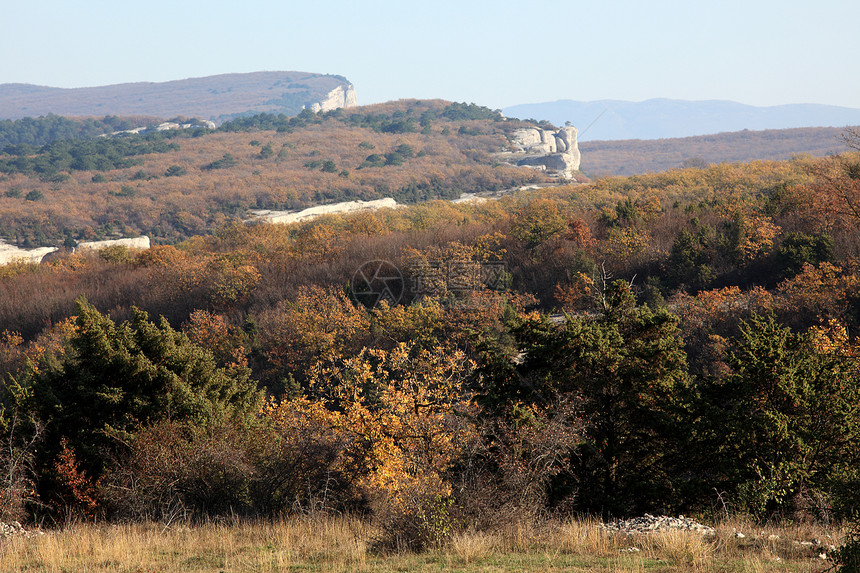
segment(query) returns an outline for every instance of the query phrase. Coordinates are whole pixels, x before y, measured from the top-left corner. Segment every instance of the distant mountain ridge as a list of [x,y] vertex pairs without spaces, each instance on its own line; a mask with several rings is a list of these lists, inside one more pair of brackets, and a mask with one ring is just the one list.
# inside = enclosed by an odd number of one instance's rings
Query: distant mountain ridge
[[681,138],[588,141],[579,145],[583,156],[581,170],[590,177],[614,175],[626,176],[647,173],[654,173],[685,166],[695,167],[718,163],[747,162],[757,160],[786,160],[798,155],[822,156],[841,153],[849,150],[842,137],[845,129],[830,127],[815,127],[757,131],[747,130]]
[[275,71],[218,75],[157,83],[141,82],[95,87],[65,89],[27,84],[0,84],[0,119],[15,119],[53,114],[63,116],[148,116],[171,118],[176,116],[197,117],[218,122],[244,114],[266,112],[296,115],[305,107],[326,108],[356,105],[355,91],[351,83],[341,76],[291,71]]
[[652,139],[686,137],[745,130],[783,129],[805,127],[843,127],[849,125],[860,125],[860,109],[816,104],[795,104],[761,107],[721,100],[690,101],[666,99],[652,99],[640,102],[613,100],[584,101],[562,100],[552,102],[516,105],[504,108],[502,112],[508,117],[529,118],[548,121],[556,125],[564,125],[569,122],[578,128],[580,141],[635,139]]

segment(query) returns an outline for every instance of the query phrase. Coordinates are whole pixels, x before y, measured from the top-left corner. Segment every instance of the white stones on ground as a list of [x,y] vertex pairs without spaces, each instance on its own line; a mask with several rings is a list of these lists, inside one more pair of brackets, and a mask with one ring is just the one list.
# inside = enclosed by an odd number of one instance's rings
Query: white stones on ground
[[8,523],[0,522],[0,538],[7,538],[19,536],[24,537],[31,537],[45,534],[39,530],[26,530],[18,521],[12,521],[14,522]]
[[699,533],[703,535],[715,535],[716,531],[713,527],[703,525],[683,516],[676,517],[662,516],[653,516],[648,513],[643,516],[634,518],[627,520],[617,520],[610,523],[602,524],[601,528],[610,531],[615,531],[631,535],[639,533],[649,533],[660,530],[674,529]]

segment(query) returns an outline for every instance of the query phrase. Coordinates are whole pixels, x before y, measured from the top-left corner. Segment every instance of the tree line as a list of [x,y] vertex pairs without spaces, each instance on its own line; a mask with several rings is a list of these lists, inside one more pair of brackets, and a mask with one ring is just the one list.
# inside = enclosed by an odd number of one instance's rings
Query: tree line
[[[490,528],[515,515],[632,516],[646,511],[709,514],[732,512],[760,519],[827,520],[851,516],[858,508],[860,413],[857,327],[860,323],[860,275],[857,271],[856,153],[822,159],[713,166],[515,194],[494,202],[455,204],[439,201],[402,209],[326,217],[292,226],[225,224],[214,234],[134,253],[122,248],[63,257],[43,267],[15,265],[2,269],[0,290],[4,506],[8,518],[166,519],[179,514],[201,519],[236,512],[255,516],[307,511],[351,511],[372,516],[382,528],[386,546],[421,548],[464,528]],[[367,286],[354,280],[356,269],[377,258],[389,261],[403,276],[401,299],[365,306]]]

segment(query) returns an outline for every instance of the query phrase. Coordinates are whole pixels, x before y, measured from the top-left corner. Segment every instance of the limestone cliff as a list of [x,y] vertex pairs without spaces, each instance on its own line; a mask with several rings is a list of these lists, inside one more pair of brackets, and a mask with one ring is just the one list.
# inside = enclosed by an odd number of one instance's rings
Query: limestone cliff
[[340,108],[348,108],[357,106],[357,99],[355,89],[352,84],[338,86],[328,93],[322,101],[314,103],[310,106],[311,110],[316,113],[329,111]]
[[254,210],[250,211],[254,217],[247,222],[262,222],[288,224],[309,220],[326,214],[349,213],[368,210],[375,210],[383,208],[396,208],[398,205],[392,197],[377,200],[363,201],[359,200],[311,207],[300,211],[286,211]]
[[516,161],[516,165],[540,168],[555,172],[561,177],[569,180],[579,168],[581,157],[577,140],[577,131],[575,127],[564,127],[556,131],[536,128],[520,129],[514,132],[510,139],[510,145],[514,154],[521,154],[526,155]]
[[0,240],[0,266],[18,262],[39,264],[45,256],[58,250],[56,247],[43,247],[32,249],[21,249],[13,245],[10,245]]
[[148,236],[133,238],[126,238],[109,240],[85,242],[79,242],[74,250],[79,251],[97,251],[114,246],[124,246],[130,249],[134,249],[145,250],[150,248],[151,244]]

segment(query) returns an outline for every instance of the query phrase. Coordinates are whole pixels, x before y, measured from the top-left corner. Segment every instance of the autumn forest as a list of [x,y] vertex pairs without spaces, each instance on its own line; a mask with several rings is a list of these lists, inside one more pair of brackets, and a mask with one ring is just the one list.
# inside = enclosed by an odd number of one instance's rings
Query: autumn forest
[[[829,521],[851,518],[860,508],[860,133],[846,130],[842,155],[737,163],[691,164],[651,174],[557,180],[542,172],[498,162],[511,131],[531,124],[477,106],[436,101],[405,101],[289,118],[264,113],[209,127],[98,138],[128,126],[116,118],[89,123],[84,134],[54,118],[63,138],[48,140],[7,129],[0,159],[0,238],[23,247],[74,245],[77,241],[149,234],[155,245],[146,250],[60,251],[40,265],[15,263],[0,268],[0,521],[160,520],[334,512],[368,517],[378,524],[381,548],[421,550],[464,530],[491,530],[514,518],[589,515],[604,519],[663,512],[710,516],[726,511],[756,520]],[[399,208],[328,215],[289,225],[245,222],[251,209],[299,209],[323,202],[396,198]],[[499,196],[453,203],[465,192]]]

